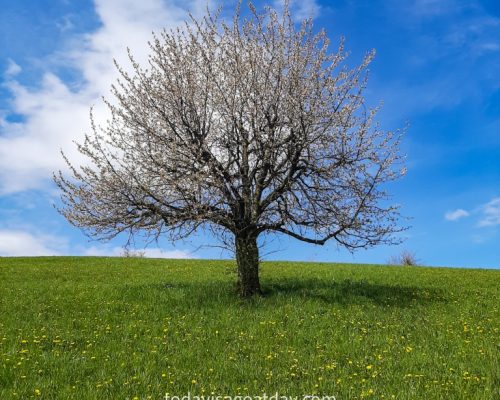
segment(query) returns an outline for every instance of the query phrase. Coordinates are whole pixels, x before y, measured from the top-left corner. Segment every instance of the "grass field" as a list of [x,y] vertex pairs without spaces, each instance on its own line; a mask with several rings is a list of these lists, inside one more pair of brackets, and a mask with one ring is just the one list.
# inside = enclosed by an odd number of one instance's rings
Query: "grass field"
[[262,266],[262,284],[268,296],[245,302],[238,299],[232,291],[235,278],[232,261],[170,260],[66,257],[62,258],[0,258],[0,399],[163,399],[166,393],[179,396],[226,395],[328,395],[341,399],[500,399],[499,337],[500,271],[303,263],[267,262]]

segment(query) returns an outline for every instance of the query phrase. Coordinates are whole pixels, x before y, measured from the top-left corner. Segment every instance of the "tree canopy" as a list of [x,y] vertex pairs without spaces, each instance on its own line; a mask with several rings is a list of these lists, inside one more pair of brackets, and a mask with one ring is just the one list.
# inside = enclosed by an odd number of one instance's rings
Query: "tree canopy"
[[209,227],[219,238],[232,238],[236,252],[240,293],[244,296],[260,293],[258,239],[261,234],[284,234],[307,243],[322,245],[331,240],[350,250],[395,242],[399,215],[397,206],[389,204],[384,184],[398,178],[404,173],[399,148],[400,134],[379,129],[374,120],[377,110],[366,107],[363,92],[367,82],[367,68],[374,55],[371,51],[356,68],[347,67],[343,42],[331,53],[325,31],[314,32],[311,19],[296,27],[287,6],[281,14],[270,8],[260,13],[250,4],[248,17],[243,18],[238,7],[231,24],[208,11],[203,18],[189,20],[184,27],[156,34],[151,42],[148,65],[140,66],[130,53],[132,73],[117,65],[121,77],[112,87],[112,100],[105,100],[111,116],[105,126],[98,126],[92,117],[92,131],[77,148],[89,160],[87,165],[76,167],[66,158],[71,174],[59,172],[54,179],[62,191],[61,213],[74,225],[99,238],[111,238],[124,231],[132,235],[143,232],[153,239],[165,235],[171,240],[183,239],[202,227]]

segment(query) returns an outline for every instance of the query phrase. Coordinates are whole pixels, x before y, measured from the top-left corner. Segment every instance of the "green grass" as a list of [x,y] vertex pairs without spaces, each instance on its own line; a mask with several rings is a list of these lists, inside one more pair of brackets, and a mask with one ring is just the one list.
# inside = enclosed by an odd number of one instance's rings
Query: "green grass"
[[0,399],[162,399],[167,392],[173,395],[251,395],[274,394],[300,396],[309,394],[330,395],[339,399],[499,399],[499,303],[500,271],[277,262],[263,263],[262,281],[267,297],[242,302],[233,293],[234,263],[226,261],[167,260],[69,257],[64,258],[0,258]]

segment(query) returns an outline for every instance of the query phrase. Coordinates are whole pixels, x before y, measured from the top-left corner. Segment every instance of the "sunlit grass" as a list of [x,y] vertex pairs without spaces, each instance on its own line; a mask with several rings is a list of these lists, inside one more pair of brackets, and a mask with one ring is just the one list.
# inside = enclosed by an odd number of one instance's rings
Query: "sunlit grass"
[[251,395],[274,394],[300,396],[308,394],[335,395],[337,399],[493,399],[499,395],[499,303],[500,271],[275,262],[263,263],[262,282],[267,296],[247,302],[239,300],[233,292],[233,263],[228,261],[69,258],[0,258],[0,399],[162,399],[166,392],[172,395]]

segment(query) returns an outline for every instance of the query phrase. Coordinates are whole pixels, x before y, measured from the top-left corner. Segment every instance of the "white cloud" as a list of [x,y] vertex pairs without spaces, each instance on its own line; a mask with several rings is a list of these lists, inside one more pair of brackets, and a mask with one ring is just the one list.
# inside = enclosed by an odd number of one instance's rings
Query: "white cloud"
[[[147,248],[140,250],[131,250],[131,254],[140,254],[147,258],[159,258],[182,259],[189,259],[194,257],[189,251],[183,250],[165,250],[158,248]],[[112,256],[114,257],[123,256],[125,251],[123,247],[115,247],[111,248],[92,246],[84,251],[83,254],[89,256]]]
[[61,239],[53,236],[43,235],[34,235],[25,231],[7,230],[0,230],[0,256],[39,256],[58,255],[61,253],[57,250],[64,246],[65,242]]
[[414,0],[416,1],[409,6],[413,14],[423,17],[433,17],[438,16],[452,12],[456,12],[460,5],[453,0]]
[[18,74],[22,71],[22,68],[16,63],[13,60],[9,59],[8,62],[7,68],[4,73],[7,78],[12,77]]
[[478,224],[479,227],[487,227],[500,225],[500,197],[493,199],[489,202],[484,205],[480,208],[483,215]]
[[445,219],[449,221],[455,221],[468,216],[471,215],[466,210],[460,209],[455,209],[457,210],[447,212],[445,215]]
[[[316,0],[289,0],[289,7],[293,18],[295,22],[300,22],[305,19],[312,18],[316,18],[319,14],[320,10],[320,6]],[[277,10],[283,9],[285,1],[283,0],[274,0],[273,5]]]
[[145,257],[150,258],[164,258],[183,259],[187,259],[194,258],[190,252],[183,250],[167,250],[167,251],[157,248],[147,248],[141,251],[145,252]]
[[[81,159],[72,142],[81,140],[84,133],[89,131],[89,108],[94,105],[98,122],[105,119],[104,107],[99,97],[108,94],[110,86],[117,76],[112,60],[116,59],[123,66],[129,66],[125,48],[129,46],[138,62],[146,60],[148,50],[147,41],[151,39],[151,32],[177,26],[187,18],[189,9],[198,14],[204,9],[199,4],[207,5],[206,0],[192,0],[178,5],[172,0],[95,0],[95,10],[103,25],[93,33],[71,37],[65,47],[55,55],[58,65],[49,64],[40,81],[41,85],[36,88],[27,87],[16,81],[15,76],[21,68],[12,61],[5,75],[5,84],[13,94],[11,112],[23,115],[24,122],[9,122],[0,117],[0,195],[36,188],[44,188],[49,183],[53,171],[66,168],[59,152],[62,148],[77,165]],[[79,73],[82,79],[78,86],[71,86],[50,70],[54,68],[70,68]]]
[[446,220],[451,221],[456,221],[463,218],[467,217],[471,215],[471,212],[475,216],[479,217],[479,221],[477,223],[477,227],[491,227],[495,226],[500,225],[500,197],[496,197],[487,203],[475,208],[475,209],[470,212],[462,209],[458,209],[451,211],[447,212],[444,216]]

